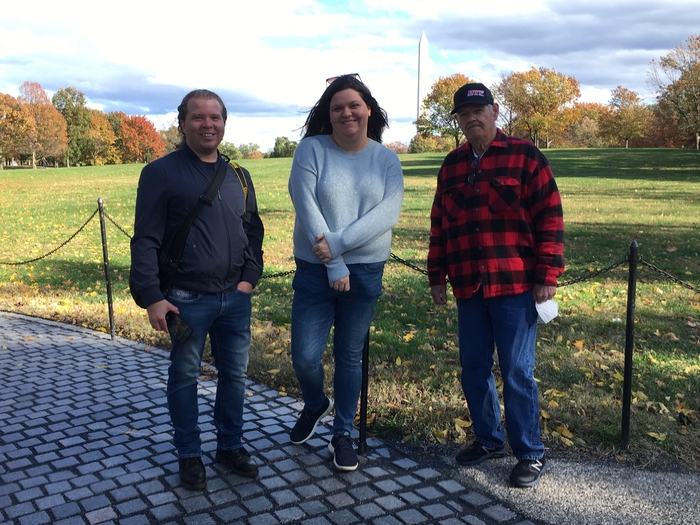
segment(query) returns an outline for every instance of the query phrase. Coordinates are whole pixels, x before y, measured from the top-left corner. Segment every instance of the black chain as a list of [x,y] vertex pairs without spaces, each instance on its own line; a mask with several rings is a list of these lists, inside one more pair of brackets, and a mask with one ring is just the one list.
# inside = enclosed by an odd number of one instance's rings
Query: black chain
[[426,270],[406,261],[402,259],[393,253],[391,253],[391,258],[412,269],[424,275],[428,274],[427,270]]
[[105,213],[105,217],[119,230],[127,237],[128,237],[130,240],[132,236],[114,220],[109,214]]
[[645,261],[640,258],[640,263],[645,266],[660,274],[664,276],[673,282],[693,291],[700,294],[700,290],[685,282],[677,278],[665,271],[660,269],[652,264]]
[[95,216],[98,213],[99,209],[96,209],[93,213],[79,229],[71,236],[65,241],[54,249],[43,255],[29,260],[17,262],[1,262],[0,260],[0,265],[17,266],[32,263],[46,258],[55,253],[66,245],[74,239],[90,222]]
[[272,274],[262,275],[261,275],[260,279],[267,279],[281,277],[294,274],[296,270],[288,270],[290,271],[286,271]]
[[586,281],[603,274],[609,272],[627,262],[627,258],[597,271],[591,272],[585,275],[558,284],[557,287],[562,287],[571,285]]

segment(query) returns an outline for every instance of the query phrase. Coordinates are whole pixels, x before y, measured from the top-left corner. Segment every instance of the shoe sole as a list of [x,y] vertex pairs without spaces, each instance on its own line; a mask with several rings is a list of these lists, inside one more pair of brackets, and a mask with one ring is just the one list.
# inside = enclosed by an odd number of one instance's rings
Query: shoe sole
[[304,443],[310,439],[315,433],[315,431],[320,421],[330,413],[334,407],[334,402],[329,397],[329,407],[322,415],[318,417],[309,434],[305,438],[301,440],[295,441],[290,438],[291,443],[299,445]]
[[466,466],[473,466],[478,465],[490,459],[495,459],[502,458],[507,456],[507,451],[504,449],[502,449],[483,456],[476,460],[468,461],[460,461],[457,457],[456,461],[459,465]]
[[531,482],[522,483],[516,484],[511,479],[511,485],[515,488],[530,488],[534,487],[538,485],[542,476],[548,469],[548,465],[545,464],[537,478]]
[[333,457],[333,463],[337,470],[343,471],[345,472],[354,471],[359,467],[359,462],[352,466],[341,466],[336,463],[335,454],[335,449],[330,441],[328,445],[328,450]]
[[254,478],[259,475],[259,469],[256,468],[254,471],[242,471],[235,468],[224,458],[220,457],[217,452],[215,460],[226,465],[230,468],[232,472],[238,475],[243,477]]
[[195,484],[186,483],[181,478],[181,483],[184,488],[193,491],[199,491],[205,489],[207,485],[207,481],[205,480],[204,482]]

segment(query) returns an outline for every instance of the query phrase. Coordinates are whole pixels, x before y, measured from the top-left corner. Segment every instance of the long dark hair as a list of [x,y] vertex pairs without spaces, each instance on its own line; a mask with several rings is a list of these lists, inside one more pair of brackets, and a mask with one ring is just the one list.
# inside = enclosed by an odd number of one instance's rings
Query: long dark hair
[[367,135],[371,139],[380,142],[385,129],[389,127],[387,113],[380,107],[368,88],[356,75],[341,75],[331,82],[315,105],[310,111],[302,129],[304,133],[302,138],[318,135],[332,135],[332,126],[330,120],[330,106],[331,100],[335,94],[346,89],[352,89],[358,92],[371,111],[368,121]]

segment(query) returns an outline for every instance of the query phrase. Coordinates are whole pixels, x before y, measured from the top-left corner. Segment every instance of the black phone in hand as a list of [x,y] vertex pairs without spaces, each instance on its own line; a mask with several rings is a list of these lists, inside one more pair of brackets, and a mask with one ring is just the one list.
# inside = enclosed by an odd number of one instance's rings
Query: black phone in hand
[[180,343],[184,343],[189,339],[193,332],[193,329],[185,322],[184,322],[180,316],[171,311],[166,314],[166,320],[169,332],[171,336],[177,339]]

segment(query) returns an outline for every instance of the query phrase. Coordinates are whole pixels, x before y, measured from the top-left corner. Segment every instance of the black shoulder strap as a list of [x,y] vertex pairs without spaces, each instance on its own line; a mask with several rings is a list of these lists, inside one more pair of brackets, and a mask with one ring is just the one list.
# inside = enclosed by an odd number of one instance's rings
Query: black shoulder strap
[[214,178],[212,179],[204,193],[199,198],[197,204],[189,213],[184,221],[175,233],[170,239],[168,245],[163,246],[161,252],[166,255],[169,261],[179,260],[185,244],[187,236],[192,225],[205,206],[212,207],[214,195],[220,188],[227,171],[228,158],[222,155],[222,158]]

